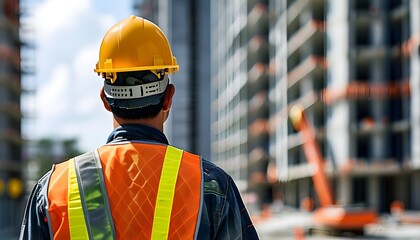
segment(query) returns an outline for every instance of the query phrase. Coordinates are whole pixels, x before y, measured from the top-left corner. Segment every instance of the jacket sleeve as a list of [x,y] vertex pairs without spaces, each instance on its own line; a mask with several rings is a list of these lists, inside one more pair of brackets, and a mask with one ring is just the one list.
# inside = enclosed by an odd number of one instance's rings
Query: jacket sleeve
[[50,172],[38,181],[38,182],[34,187],[31,192],[27,201],[22,223],[20,235],[19,239],[21,240],[32,239],[30,240],[46,239],[50,239],[47,215],[47,209],[48,197],[46,196]]
[[218,231],[217,232],[218,238],[223,239],[237,239],[250,240],[259,239],[255,228],[250,218],[247,210],[243,202],[237,187],[234,182],[230,176],[228,176],[227,192],[226,198],[226,202],[223,208],[222,214]]

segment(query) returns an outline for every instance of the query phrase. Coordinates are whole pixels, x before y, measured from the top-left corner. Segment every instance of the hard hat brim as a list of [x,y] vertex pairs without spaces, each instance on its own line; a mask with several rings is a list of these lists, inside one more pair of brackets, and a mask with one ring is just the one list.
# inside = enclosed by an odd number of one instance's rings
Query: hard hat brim
[[120,68],[106,69],[102,69],[98,68],[94,69],[94,72],[101,73],[114,73],[123,72],[138,71],[151,70],[155,70],[168,69],[168,72],[171,73],[173,72],[174,73],[179,70],[179,65],[161,65],[159,66],[150,66],[144,67],[124,68]]

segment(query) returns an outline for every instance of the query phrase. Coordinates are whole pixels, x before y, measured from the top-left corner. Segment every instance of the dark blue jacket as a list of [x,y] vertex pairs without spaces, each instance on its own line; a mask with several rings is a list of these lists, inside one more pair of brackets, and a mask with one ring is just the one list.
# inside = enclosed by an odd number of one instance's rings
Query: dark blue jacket
[[[208,161],[203,159],[204,189],[204,205],[202,208],[201,220],[197,239],[258,239],[258,236],[246,209],[236,186],[232,178],[220,168]],[[30,194],[24,215],[21,232],[20,239],[51,239],[47,221],[47,209],[46,209],[48,198],[47,194],[48,182],[51,171],[38,181]],[[162,143],[167,145],[168,141],[164,134],[158,130],[149,126],[133,124],[129,124],[118,127],[114,130],[109,137],[107,142],[134,141]]]

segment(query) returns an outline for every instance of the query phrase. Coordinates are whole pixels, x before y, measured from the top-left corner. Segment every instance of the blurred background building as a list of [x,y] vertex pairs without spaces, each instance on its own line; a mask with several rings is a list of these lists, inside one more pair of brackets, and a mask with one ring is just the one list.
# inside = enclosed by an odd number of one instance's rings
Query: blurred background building
[[21,160],[22,141],[21,136],[21,121],[20,100],[21,88],[20,49],[21,45],[19,37],[19,2],[16,0],[6,0],[1,2],[0,7],[0,214],[0,236],[7,237],[17,233],[16,225],[21,221],[21,216],[15,213],[20,213],[21,206],[20,201],[23,191],[23,186],[21,178],[22,167]]
[[284,200],[286,204],[298,206],[299,202],[306,196],[316,198],[311,180],[312,170],[302,152],[302,141],[293,130],[286,116],[290,107],[298,103],[304,106],[306,114],[316,129],[318,142],[323,152],[337,202],[345,204],[354,203],[362,203],[382,212],[388,212],[392,201],[402,200],[408,208],[419,209],[418,193],[414,190],[418,187],[418,167],[419,155],[417,151],[419,122],[416,96],[419,82],[418,68],[419,1],[363,1],[351,1],[297,0],[295,1],[273,1],[273,30],[269,33],[280,32],[270,37],[275,50],[272,56],[275,72],[271,80],[270,101],[273,105],[270,117],[275,124],[270,146],[270,154],[276,161],[280,179],[287,194]]
[[268,132],[269,108],[268,94],[269,86],[269,20],[270,14],[268,1],[236,1],[212,1],[211,13],[212,19],[211,25],[212,33],[212,70],[211,74],[212,92],[212,104],[211,108],[212,124],[212,160],[232,175],[241,191],[246,194],[248,203],[257,203],[258,207],[271,202],[271,186],[267,180],[267,170],[269,159],[269,136]]

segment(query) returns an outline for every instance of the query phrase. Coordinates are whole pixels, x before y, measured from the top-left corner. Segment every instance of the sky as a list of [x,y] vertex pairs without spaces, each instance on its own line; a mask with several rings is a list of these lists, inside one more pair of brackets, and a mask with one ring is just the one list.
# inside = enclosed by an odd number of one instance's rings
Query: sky
[[25,0],[20,2],[28,6],[27,15],[28,21],[21,21],[25,28],[30,34],[24,35],[25,31],[21,31],[24,40],[32,42],[35,47],[29,54],[22,54],[23,58],[28,56],[32,59],[34,67],[34,75],[22,76],[22,86],[28,90],[34,90],[22,97],[22,108],[24,116],[22,131],[24,138],[31,140],[43,138],[61,139],[74,138],[78,140],[78,147],[83,151],[87,151],[103,145],[112,129],[112,115],[104,109],[99,96],[102,80],[93,70],[98,59],[100,44],[105,33],[112,25],[134,13],[133,6],[133,0],[73,0],[69,1],[39,0]]

